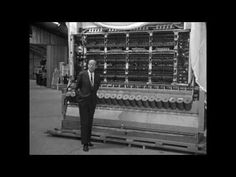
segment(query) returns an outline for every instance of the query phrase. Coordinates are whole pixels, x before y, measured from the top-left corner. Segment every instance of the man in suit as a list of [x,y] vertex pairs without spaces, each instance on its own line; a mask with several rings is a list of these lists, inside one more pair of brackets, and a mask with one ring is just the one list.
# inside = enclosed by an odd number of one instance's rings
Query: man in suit
[[81,71],[78,75],[77,77],[76,86],[77,98],[76,98],[79,104],[80,121],[81,125],[81,141],[83,145],[83,149],[84,151],[88,151],[89,150],[88,146],[93,146],[93,145],[90,141],[91,134],[92,128],[93,118],[96,106],[97,96],[97,90],[99,89],[100,83],[100,77],[99,75],[95,73],[96,65],[96,61],[94,60],[89,60],[88,65],[88,70]]

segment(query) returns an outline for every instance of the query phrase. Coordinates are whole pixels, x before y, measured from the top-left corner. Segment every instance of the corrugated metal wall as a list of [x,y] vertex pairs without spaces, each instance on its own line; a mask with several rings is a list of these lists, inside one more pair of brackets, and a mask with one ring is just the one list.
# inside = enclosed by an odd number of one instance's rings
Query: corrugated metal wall
[[[46,57],[47,63],[46,61],[47,69],[47,87],[51,87],[52,74],[56,66],[59,70],[59,62],[65,62],[67,65],[68,61],[68,39],[56,35],[48,32],[44,30],[34,26],[32,26],[32,36],[30,39],[30,44],[38,44],[42,45],[42,44],[46,46]],[[30,66],[32,65],[30,59]],[[34,68],[29,69],[32,71],[33,69]]]
[[32,52],[30,52],[30,58],[29,69],[30,79],[36,79],[34,74],[34,70],[35,68],[40,66],[40,61],[42,60],[42,56],[40,56]]
[[56,45],[67,45],[67,39],[61,37],[48,32],[42,29],[38,28],[34,26],[32,26],[32,37],[30,39],[30,43],[33,44],[39,44]]
[[49,87],[51,86],[52,76],[53,72],[56,67],[59,69],[59,62],[63,62],[68,63],[68,53],[67,55],[68,47],[66,46],[62,46],[48,45],[47,48],[47,80],[47,86]]

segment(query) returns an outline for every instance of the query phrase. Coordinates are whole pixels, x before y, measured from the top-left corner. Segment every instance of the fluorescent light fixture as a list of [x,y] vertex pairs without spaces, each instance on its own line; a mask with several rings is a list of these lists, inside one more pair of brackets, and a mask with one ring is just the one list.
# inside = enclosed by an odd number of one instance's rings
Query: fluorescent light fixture
[[60,23],[56,22],[51,22],[57,25],[58,26],[60,26]]

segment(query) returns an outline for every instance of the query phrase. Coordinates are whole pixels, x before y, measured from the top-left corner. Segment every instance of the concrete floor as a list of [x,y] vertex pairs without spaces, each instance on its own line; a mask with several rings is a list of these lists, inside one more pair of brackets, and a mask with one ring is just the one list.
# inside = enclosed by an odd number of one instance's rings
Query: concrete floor
[[129,147],[125,145],[119,144],[97,142],[93,142],[94,147],[90,148],[89,152],[83,152],[81,142],[79,139],[73,139],[58,137],[51,137],[44,133],[48,130],[52,130],[55,128],[61,128],[62,115],[61,114],[61,92],[57,90],[47,88],[43,86],[37,86],[35,80],[30,80],[30,138],[30,155],[184,155],[184,153],[171,152],[153,149],[144,149],[137,147]]

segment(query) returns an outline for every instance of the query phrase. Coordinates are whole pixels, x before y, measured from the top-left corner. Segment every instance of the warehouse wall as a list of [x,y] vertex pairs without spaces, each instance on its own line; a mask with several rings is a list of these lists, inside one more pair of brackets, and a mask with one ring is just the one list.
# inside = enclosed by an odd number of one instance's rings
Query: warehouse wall
[[30,52],[30,59],[29,68],[30,66],[29,71],[30,76],[29,74],[30,79],[36,79],[34,74],[32,73],[34,73],[34,69],[38,66],[40,66],[40,61],[42,60],[42,56],[40,56],[33,52]]
[[[61,37],[34,26],[32,26],[32,36],[30,39],[30,44],[38,44],[42,45],[42,44],[46,46],[46,57],[47,63],[46,61],[47,69],[47,87],[51,87],[52,74],[56,66],[59,70],[59,62],[65,62],[67,65],[68,61],[68,39],[66,38]],[[31,73],[33,69],[31,66],[37,66],[35,62],[34,65],[31,63],[36,61],[34,60],[30,60],[30,77],[33,77],[31,76],[32,74]],[[30,53],[30,58],[32,58],[31,54]]]
[[67,39],[56,35],[48,32],[44,30],[34,26],[32,26],[32,37],[30,39],[30,44],[39,44],[56,45],[67,45]]
[[62,46],[48,45],[47,48],[47,87],[51,87],[52,75],[55,68],[59,69],[59,62],[65,62],[67,65],[68,61],[68,47],[66,46]]

